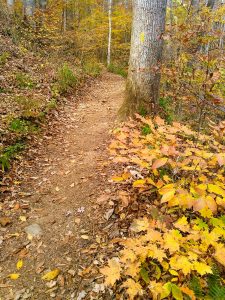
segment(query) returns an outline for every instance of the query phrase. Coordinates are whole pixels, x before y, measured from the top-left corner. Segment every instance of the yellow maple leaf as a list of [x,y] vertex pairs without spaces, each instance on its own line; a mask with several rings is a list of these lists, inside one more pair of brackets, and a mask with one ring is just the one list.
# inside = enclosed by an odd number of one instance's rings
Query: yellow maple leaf
[[55,269],[47,273],[43,276],[42,275],[42,280],[50,281],[54,279],[59,275],[60,271],[59,269]]
[[141,262],[139,261],[136,262],[127,264],[126,266],[127,268],[126,267],[125,275],[130,276],[133,278],[134,278],[140,273],[141,267]]
[[129,295],[129,299],[133,300],[135,296],[140,295],[140,297],[143,293],[142,287],[139,283],[134,281],[134,280],[130,278],[128,279],[124,282],[123,287],[125,287],[127,290],[127,294]]
[[180,270],[182,271],[184,275],[188,275],[191,271],[193,266],[192,264],[187,257],[183,256],[175,255],[170,260],[170,264],[171,268],[176,270]]
[[21,269],[23,265],[23,261],[21,260],[18,261],[16,266],[19,271]]
[[150,227],[148,219],[145,217],[142,219],[138,219],[134,220],[131,226],[131,230],[135,232],[138,232],[145,231]]
[[117,259],[113,258],[108,261],[108,266],[101,268],[100,271],[105,277],[105,281],[106,285],[108,285],[113,286],[118,279],[119,281],[121,274],[120,276],[121,268],[120,263]]
[[210,273],[212,273],[212,271],[211,267],[204,263],[200,262],[194,262],[194,268],[200,275],[204,275]]
[[152,294],[153,300],[158,300],[159,297],[158,297],[161,293],[162,292],[163,284],[161,282],[151,281],[149,284],[149,288]]
[[200,210],[199,211],[202,217],[207,218],[211,218],[213,214],[211,210],[208,208],[206,207]]
[[186,217],[184,216],[178,220],[174,225],[174,226],[184,232],[186,232],[190,231],[190,225],[189,225]]
[[225,190],[223,190],[220,186],[212,184],[208,184],[208,191],[212,193],[214,193],[218,195],[220,195],[224,197],[225,197]]
[[170,253],[175,253],[173,252],[179,251],[180,247],[180,244],[178,238],[175,233],[175,230],[170,230],[169,232],[165,233],[164,238],[164,247],[165,249],[169,249]]
[[167,257],[164,250],[160,249],[154,244],[155,245],[152,245],[148,248],[150,249],[149,256],[153,258],[158,260],[161,263],[163,260],[163,258],[167,258]]

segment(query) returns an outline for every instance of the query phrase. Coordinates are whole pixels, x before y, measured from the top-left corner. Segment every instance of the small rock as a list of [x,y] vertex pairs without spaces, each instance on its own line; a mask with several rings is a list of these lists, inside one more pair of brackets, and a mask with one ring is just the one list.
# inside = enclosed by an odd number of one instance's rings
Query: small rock
[[80,213],[84,213],[85,209],[84,207],[79,207],[81,208],[78,208],[77,212]]
[[109,220],[113,214],[114,210],[115,209],[111,209],[109,210],[105,213],[104,218],[107,220]]
[[81,300],[85,298],[86,294],[86,292],[85,291],[81,291],[78,295],[77,300]]
[[43,232],[40,226],[40,225],[33,223],[35,224],[28,225],[30,226],[25,227],[25,232],[29,235],[33,237],[35,237],[39,236],[43,234]]
[[76,271],[71,269],[67,271],[69,272],[68,273],[73,276],[75,276],[76,272]]

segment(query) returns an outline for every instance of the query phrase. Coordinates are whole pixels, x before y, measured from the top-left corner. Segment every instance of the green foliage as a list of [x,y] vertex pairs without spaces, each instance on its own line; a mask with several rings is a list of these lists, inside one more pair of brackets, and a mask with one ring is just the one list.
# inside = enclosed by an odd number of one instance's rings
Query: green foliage
[[30,121],[19,119],[13,119],[11,123],[10,124],[9,129],[14,132],[24,134],[26,134],[30,132],[34,132],[38,130],[38,129],[37,125],[32,124],[32,122]]
[[25,148],[24,144],[20,142],[17,142],[16,144],[9,146],[6,148],[4,150],[2,154],[0,154],[0,165],[2,169],[3,172],[9,169],[10,167],[10,160],[11,160],[16,157],[17,154]]
[[41,108],[42,104],[42,99],[38,98],[31,97],[25,96],[16,96],[14,99],[15,102],[19,105],[21,112],[21,116],[24,117],[36,117],[38,114]]
[[108,71],[112,73],[117,74],[125,78],[127,77],[127,71],[125,67],[122,67],[116,64],[110,64],[107,69],[108,69]]
[[203,297],[203,293],[200,281],[198,277],[197,276],[193,276],[191,279],[189,286],[191,290],[193,290],[195,295],[197,298],[201,298]]
[[225,286],[223,285],[222,284],[222,279],[219,270],[216,265],[213,268],[213,274],[208,275],[207,283],[208,291],[208,295],[211,299],[216,300],[218,300],[225,299]]
[[95,77],[99,76],[101,74],[102,70],[102,65],[95,60],[89,59],[91,60],[86,61],[83,66],[83,70],[85,74]]
[[78,81],[76,76],[72,70],[71,70],[67,64],[63,64],[63,65],[58,71],[58,81],[59,89],[60,93],[65,93],[72,89],[76,86],[77,82]]
[[147,135],[151,133],[152,133],[150,126],[147,124],[141,128],[143,129],[141,130],[143,135]]
[[174,121],[174,113],[172,105],[173,105],[172,100],[170,97],[164,97],[166,98],[161,97],[159,100],[159,105],[163,110],[163,116],[169,125],[170,124]]
[[10,57],[10,54],[7,52],[3,52],[0,56],[0,66],[4,66]]
[[35,87],[36,85],[33,81],[29,75],[21,72],[18,72],[15,77],[17,87],[18,87],[22,89],[31,89]]

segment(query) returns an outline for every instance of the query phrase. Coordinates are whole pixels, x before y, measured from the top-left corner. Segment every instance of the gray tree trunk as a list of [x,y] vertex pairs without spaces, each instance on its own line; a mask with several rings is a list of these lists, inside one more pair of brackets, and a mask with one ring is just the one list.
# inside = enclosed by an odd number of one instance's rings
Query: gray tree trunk
[[159,96],[160,78],[160,67],[162,58],[163,40],[162,36],[165,30],[165,24],[167,0],[133,0],[133,20],[129,69],[127,83],[127,96],[120,112],[122,116],[132,115],[136,112],[142,111],[151,112],[156,111]]

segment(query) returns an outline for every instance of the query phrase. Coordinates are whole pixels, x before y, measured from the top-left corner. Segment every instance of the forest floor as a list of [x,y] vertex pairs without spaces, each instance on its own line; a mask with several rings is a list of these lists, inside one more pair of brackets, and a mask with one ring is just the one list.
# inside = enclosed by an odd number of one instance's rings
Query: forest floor
[[[122,102],[124,90],[124,79],[117,75],[105,73],[85,90],[80,99],[75,99],[58,112],[56,120],[52,122],[53,133],[47,133],[39,139],[35,146],[30,148],[26,161],[20,169],[21,182],[14,181],[14,185],[9,192],[5,193],[0,209],[1,214],[0,239],[0,299],[4,300],[13,299],[80,299],[85,299],[85,284],[90,291],[90,277],[86,282],[85,275],[93,272],[100,262],[95,259],[108,239],[115,237],[117,233],[115,228],[107,229],[107,223],[113,212],[111,198],[115,197],[113,188],[110,182],[110,167],[107,149],[110,137],[110,130],[115,124],[117,111]],[[56,269],[61,273],[51,281],[42,280],[43,275]],[[95,296],[91,299],[99,299],[97,293],[102,286],[98,285],[94,287]],[[21,274],[17,280],[10,279],[9,274]],[[23,262],[22,268],[16,267],[18,260]],[[38,232],[33,232],[34,228]]]

